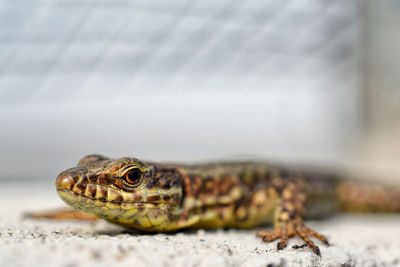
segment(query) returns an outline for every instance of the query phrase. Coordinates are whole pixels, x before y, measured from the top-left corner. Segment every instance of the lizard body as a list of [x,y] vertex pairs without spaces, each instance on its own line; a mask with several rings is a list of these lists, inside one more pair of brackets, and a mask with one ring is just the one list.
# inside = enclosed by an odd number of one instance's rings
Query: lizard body
[[[262,163],[252,162],[231,162],[194,165],[166,164],[143,162],[133,158],[110,159],[99,155],[89,155],[81,160],[76,167],[66,170],[59,175],[56,182],[58,194],[65,202],[74,208],[120,225],[145,231],[160,232],[174,231],[187,228],[216,228],[223,227],[248,228],[273,223],[274,229],[260,232],[258,234],[266,243],[278,239],[278,250],[286,247],[288,238],[299,235],[315,253],[320,255],[319,249],[309,237],[315,237],[328,245],[327,238],[304,225],[305,216],[321,217],[330,215],[355,198],[347,191],[352,185],[341,188],[343,184],[340,179],[295,171]],[[384,195],[370,205],[400,200],[396,195]],[[397,210],[399,205],[395,205],[388,210]],[[364,207],[362,203],[355,207]]]

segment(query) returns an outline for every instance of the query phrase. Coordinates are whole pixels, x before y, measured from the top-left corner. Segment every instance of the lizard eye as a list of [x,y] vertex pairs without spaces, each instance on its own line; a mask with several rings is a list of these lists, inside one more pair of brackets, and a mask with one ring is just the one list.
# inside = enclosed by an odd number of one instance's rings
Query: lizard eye
[[142,177],[142,173],[138,168],[137,170],[136,168],[129,171],[125,174],[125,179],[128,184],[132,186],[137,186],[140,182]]

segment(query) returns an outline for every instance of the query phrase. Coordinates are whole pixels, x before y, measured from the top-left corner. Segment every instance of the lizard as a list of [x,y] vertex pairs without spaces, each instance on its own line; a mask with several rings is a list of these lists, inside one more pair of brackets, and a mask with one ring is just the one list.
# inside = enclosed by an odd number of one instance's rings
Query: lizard
[[62,200],[75,209],[66,211],[30,214],[33,218],[67,218],[93,220],[100,218],[125,227],[152,232],[171,232],[189,228],[251,228],[273,223],[273,229],[259,231],[257,235],[263,242],[271,242],[279,239],[276,249],[281,250],[287,247],[288,239],[297,236],[304,240],[306,245],[316,254],[321,256],[320,249],[312,239],[312,237],[329,246],[328,238],[305,225],[305,218],[321,218],[332,215],[339,210],[396,212],[400,211],[400,192],[392,189],[346,181],[334,176],[296,170],[260,162],[224,162],[193,164],[174,164],[145,162],[132,157],[113,159],[101,155],[93,154],[82,158],[76,166],[60,173],[56,180],[57,191]]

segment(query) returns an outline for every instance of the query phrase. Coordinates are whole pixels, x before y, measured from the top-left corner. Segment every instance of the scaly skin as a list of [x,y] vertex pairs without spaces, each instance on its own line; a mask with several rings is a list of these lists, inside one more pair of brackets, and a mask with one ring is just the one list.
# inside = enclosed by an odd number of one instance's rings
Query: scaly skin
[[75,168],[68,169],[59,175],[56,183],[58,194],[68,204],[77,209],[117,224],[146,231],[161,232],[173,231],[186,228],[212,228],[227,227],[248,228],[270,223],[274,224],[273,230],[259,232],[258,236],[267,242],[279,239],[278,250],[286,247],[288,238],[299,235],[315,253],[320,255],[319,249],[308,237],[315,237],[328,244],[326,238],[303,225],[306,205],[310,216],[317,217],[331,214],[338,207],[335,195],[335,190],[338,183],[337,179],[323,179],[310,174],[306,175],[261,163],[246,162],[206,164],[193,166],[142,162],[134,158],[123,158],[115,160],[98,155],[91,155],[82,159]]
[[304,225],[303,221],[307,212],[307,217],[322,217],[331,215],[338,210],[364,212],[400,212],[400,191],[396,186],[385,187],[376,183],[341,181],[334,177],[307,172],[298,172],[262,163],[250,162],[239,162],[192,165],[164,164],[142,162],[134,158],[123,158],[115,160],[98,155],[89,155],[81,160],[76,167],[62,172],[58,177],[56,183],[58,193],[65,202],[76,209],[51,212],[27,213],[26,217],[35,218],[92,220],[102,218],[120,225],[145,231],[161,232],[174,231],[186,228],[210,228],[227,227],[248,228],[268,223],[274,223],[274,230],[260,231],[258,235],[263,241],[268,242],[278,239],[277,249],[286,248],[288,239],[297,235],[305,241],[305,245],[292,247],[297,248],[308,246],[319,256],[321,251],[309,238],[314,237],[328,245],[327,238]]

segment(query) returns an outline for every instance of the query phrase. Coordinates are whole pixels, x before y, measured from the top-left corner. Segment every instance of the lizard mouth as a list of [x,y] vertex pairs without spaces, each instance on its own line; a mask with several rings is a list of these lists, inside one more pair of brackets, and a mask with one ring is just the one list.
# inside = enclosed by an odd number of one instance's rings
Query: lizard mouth
[[57,192],[64,202],[73,207],[86,213],[91,214],[108,221],[114,223],[128,227],[146,231],[155,231],[158,226],[163,227],[163,223],[168,216],[169,212],[169,203],[163,203],[121,202],[95,199],[66,189],[58,189]]
[[77,205],[82,206],[80,205],[102,206],[106,205],[110,209],[122,208],[122,209],[150,207],[156,207],[161,204],[159,201],[149,201],[153,198],[148,199],[144,194],[139,193],[127,192],[110,187],[112,186],[103,185],[96,183],[92,183],[85,180],[85,175],[81,175],[74,179],[67,171],[59,175],[56,181],[56,185],[57,191],[61,198],[70,205],[74,207]]
[[[152,207],[154,208],[158,207],[161,203],[137,202],[118,201],[114,200],[108,200],[105,198],[97,198],[83,194],[81,194],[65,189],[56,189],[61,198],[70,205],[74,207],[74,203],[80,203],[81,205],[87,203],[87,205],[93,205],[97,206],[106,205],[109,209],[124,208],[122,209]],[[114,189],[109,188],[110,191]]]

